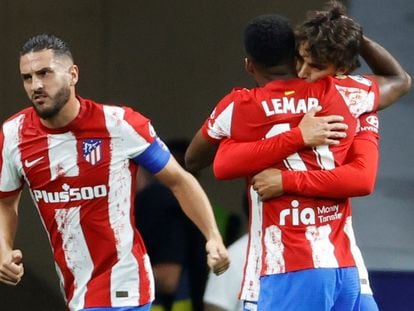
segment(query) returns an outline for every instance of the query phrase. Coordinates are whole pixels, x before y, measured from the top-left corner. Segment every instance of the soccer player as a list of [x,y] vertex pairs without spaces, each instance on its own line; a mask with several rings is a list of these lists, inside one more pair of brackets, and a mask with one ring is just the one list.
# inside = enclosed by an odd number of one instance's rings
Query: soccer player
[[[291,171],[284,171],[274,168],[269,168],[251,177],[252,190],[263,201],[282,195],[283,193],[314,197],[325,197],[342,198],[365,195],[373,192],[378,162],[378,119],[376,113],[363,114],[359,119],[359,129],[347,157],[346,164],[331,170]],[[270,143],[272,139],[267,139],[258,143],[240,143],[234,142],[230,143],[223,142],[218,149],[215,162],[230,163],[237,157],[237,162],[249,163],[254,160],[256,168],[260,166],[264,168],[271,162],[275,160],[274,156],[278,154],[283,145]],[[355,259],[359,274],[361,290],[360,305],[360,311],[378,311],[369,282],[368,273],[358,246],[354,242],[352,246],[352,252]],[[257,262],[253,257],[248,257],[242,289],[241,297],[248,297],[246,306],[254,307],[258,300],[259,276],[255,268]],[[229,173],[233,176],[241,174],[232,164],[225,166],[221,165],[214,165],[216,175],[225,176]],[[252,213],[252,218],[260,216]],[[256,288],[247,284],[257,284]],[[254,232],[253,225],[249,232]],[[244,175],[246,170],[242,169]]]
[[20,53],[20,72],[24,88],[33,106],[26,108],[4,122],[0,136],[1,153],[0,166],[0,282],[15,286],[23,276],[22,252],[13,246],[17,226],[19,198],[25,182],[29,188],[35,205],[39,212],[51,244],[58,274],[69,310],[148,310],[154,297],[153,278],[149,259],[139,233],[135,228],[133,211],[136,173],[139,165],[151,172],[174,193],[187,216],[195,223],[205,236],[208,265],[218,274],[223,273],[229,266],[228,256],[217,227],[208,198],[194,177],[181,167],[158,137],[149,119],[127,107],[103,105],[76,95],[75,88],[79,74],[67,44],[53,35],[42,34],[33,37],[24,44]]
[[[263,214],[263,222],[254,241],[250,243],[259,256],[263,253],[261,273],[265,276],[265,288],[261,287],[259,310],[272,310],[278,307],[284,310],[292,309],[292,301],[296,305],[302,305],[301,310],[324,309],[340,304],[344,309],[349,309],[358,304],[358,295],[359,285],[355,274],[343,283],[355,295],[343,295],[338,291],[338,297],[345,300],[328,301],[333,295],[315,295],[303,289],[310,288],[306,283],[306,274],[316,275],[333,273],[356,274],[355,269],[347,268],[355,265],[350,246],[353,237],[352,232],[344,233],[344,229],[352,229],[349,223],[350,209],[346,201],[313,200],[297,197],[283,197],[277,201],[261,203],[253,190],[251,202],[254,207],[252,211],[258,215]],[[288,119],[296,115],[303,115],[303,111],[296,110],[310,104],[298,96],[307,86],[298,80],[294,87],[292,81],[277,81],[281,75],[291,73],[286,69],[289,65],[291,55],[285,58],[285,63],[281,62],[283,55],[273,63],[269,60],[277,54],[271,49],[282,50],[291,43],[284,41],[277,49],[275,38],[270,36],[269,31],[273,22],[276,29],[281,25],[278,17],[261,17],[247,27],[246,48],[248,53],[247,68],[255,77],[260,87],[250,90],[238,89],[224,98],[219,104],[205,125],[204,130],[205,137],[211,141],[217,141],[225,137],[231,137],[241,140],[252,140],[274,135],[295,125],[295,121]],[[335,104],[339,108],[344,101],[350,103],[353,98],[348,95],[355,95],[373,107],[378,103],[376,85],[372,78],[361,78],[355,79],[347,77],[343,79],[324,79],[325,82],[318,81],[313,87],[321,83],[326,90],[338,88],[343,91]],[[291,157],[287,162],[292,168],[309,167],[314,169],[321,165],[332,167],[343,162],[345,155],[340,153],[349,149],[349,139],[353,139],[352,126],[348,130],[348,138],[329,148],[316,148],[315,152],[301,152],[302,157]],[[386,80],[379,83],[381,90],[386,83],[396,83],[393,96],[400,96],[406,92],[408,79],[404,72],[402,82]],[[298,282],[304,281],[299,295],[283,282],[279,282],[281,278],[299,278]],[[352,109],[353,117],[366,110],[360,102],[352,101]],[[320,102],[326,110],[329,106],[330,98],[324,97]],[[323,215],[316,216],[317,209],[322,203],[327,207],[322,209]],[[317,284],[326,289],[327,282],[312,282],[312,286]],[[298,207],[304,207],[305,213],[297,216]],[[381,104],[388,104],[389,97],[383,96]],[[319,162],[312,163],[311,158],[317,154]],[[285,36],[289,31],[285,29],[280,32],[275,37],[280,37],[282,31]],[[264,42],[273,42],[268,46],[259,45]],[[261,216],[250,222],[262,220]],[[343,114],[348,114],[346,105]],[[328,232],[333,232],[331,241]],[[330,80],[334,85],[324,83]],[[338,246],[341,252],[335,251]],[[331,275],[328,279],[336,279]],[[338,208],[339,213],[332,207]],[[189,151],[191,157],[191,147]]]
[[[378,157],[378,119],[376,115],[365,115],[359,119],[361,132],[355,138],[351,149],[347,157],[350,163],[329,171],[280,171],[274,168],[266,170],[252,177],[252,186],[263,201],[283,193],[296,194],[312,196],[342,198],[365,195],[373,191],[377,169]],[[335,53],[335,40],[330,41],[330,47],[326,47],[329,36],[325,34],[336,28],[332,24],[346,17],[342,9],[334,6],[329,12],[315,12],[300,27],[297,33],[300,63],[298,70],[300,77],[310,81],[314,81],[326,75],[339,74],[352,70],[355,66],[346,68],[341,56]],[[279,143],[276,136],[275,143],[270,139],[253,144],[247,143],[238,143],[228,140],[220,144],[214,163],[215,174],[223,179],[252,175],[256,172],[282,160],[282,157],[274,158],[283,148],[290,148]],[[390,54],[376,43],[364,37],[361,43],[361,53],[368,62],[375,72],[385,74],[396,73],[394,79],[398,80],[399,75],[404,81],[405,72]],[[360,277],[361,285],[361,310],[379,310],[372,296],[372,291],[369,285],[368,273],[359,249],[355,244],[353,251]],[[395,94],[386,91],[382,94],[389,97],[391,103]],[[252,163],[248,166],[240,166],[241,163]],[[327,19],[327,13],[332,17]],[[284,142],[291,145],[291,142]]]

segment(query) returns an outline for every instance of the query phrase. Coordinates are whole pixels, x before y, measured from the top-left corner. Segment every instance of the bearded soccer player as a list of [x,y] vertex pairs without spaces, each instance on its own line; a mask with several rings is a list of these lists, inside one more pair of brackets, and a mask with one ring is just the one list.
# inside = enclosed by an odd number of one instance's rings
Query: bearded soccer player
[[[340,310],[351,310],[359,308],[359,282],[352,250],[354,239],[352,231],[350,208],[346,200],[330,200],[314,199],[296,196],[284,196],[277,200],[262,203],[255,191],[251,191],[251,226],[256,230],[250,230],[250,248],[248,262],[261,258],[259,267],[261,278],[258,310],[323,310],[330,310],[334,307]],[[246,29],[247,70],[252,74],[260,87],[250,90],[237,88],[220,102],[197,136],[202,135],[209,141],[216,142],[227,137],[242,141],[255,140],[275,135],[297,125],[297,119],[312,107],[314,100],[322,107],[322,114],[332,113],[343,114],[349,126],[346,137],[337,145],[316,147],[312,150],[304,150],[288,158],[286,162],[290,169],[316,169],[322,165],[327,169],[343,163],[348,149],[353,140],[356,118],[362,113],[376,108],[379,102],[377,84],[373,78],[347,77],[343,79],[327,78],[307,86],[305,81],[285,80],[293,72],[289,69],[293,56],[288,53],[287,45],[293,49],[286,21],[277,16],[262,16],[251,22]],[[405,82],[399,85],[398,94],[393,94],[394,98],[402,95],[407,89],[407,78]],[[303,141],[299,140],[292,148],[297,148],[286,155],[304,147]],[[341,281],[342,286],[335,292],[332,288],[332,282]],[[381,104],[389,104],[390,97],[383,96]],[[297,133],[290,131],[290,143]],[[294,290],[289,284],[302,284]],[[312,292],[311,288],[319,288],[319,294]],[[248,279],[243,289],[251,285]],[[250,291],[257,296],[257,288]],[[380,81],[380,91],[384,84]]]
[[4,122],[0,136],[1,154],[0,165],[0,282],[15,286],[23,276],[22,252],[13,247],[17,224],[18,205],[23,184],[27,184],[46,230],[51,244],[58,274],[69,310],[120,310],[148,310],[154,297],[153,278],[149,259],[140,235],[135,227],[133,212],[136,174],[139,164],[151,172],[174,193],[187,216],[195,223],[205,236],[208,264],[219,275],[229,266],[228,256],[217,227],[208,198],[194,177],[179,165],[156,134],[149,119],[127,107],[103,105],[76,95],[75,86],[78,80],[78,68],[66,43],[53,35],[42,34],[32,37],[22,47],[20,59],[20,72],[25,90],[33,106],[26,108]]

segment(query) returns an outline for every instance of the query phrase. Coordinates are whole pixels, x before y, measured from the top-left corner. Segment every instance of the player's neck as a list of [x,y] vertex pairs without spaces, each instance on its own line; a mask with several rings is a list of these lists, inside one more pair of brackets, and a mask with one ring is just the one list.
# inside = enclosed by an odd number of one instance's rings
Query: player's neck
[[71,122],[78,116],[80,109],[80,103],[74,94],[69,99],[56,116],[46,119],[40,119],[41,123],[46,127],[51,129],[55,129],[62,128],[66,126]]
[[283,75],[279,74],[270,74],[262,75],[260,76],[255,79],[257,84],[261,87],[272,81],[279,80],[287,80],[296,78],[298,77],[294,74],[290,73],[287,73]]
[[268,83],[275,80],[286,80],[294,78],[298,77],[297,76],[292,66],[284,65],[279,65],[281,66],[277,66],[264,68],[257,70],[255,75],[255,79],[259,86],[263,86]]

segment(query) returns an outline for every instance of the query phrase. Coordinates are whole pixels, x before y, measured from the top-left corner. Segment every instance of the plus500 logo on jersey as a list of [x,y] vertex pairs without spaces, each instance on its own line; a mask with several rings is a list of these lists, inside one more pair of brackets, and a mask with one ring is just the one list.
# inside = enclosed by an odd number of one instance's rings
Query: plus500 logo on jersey
[[33,195],[36,202],[42,200],[46,203],[56,203],[76,201],[83,200],[89,200],[93,199],[107,196],[107,189],[106,185],[87,186],[78,188],[71,188],[69,185],[65,184],[62,187],[64,191],[56,192],[48,192],[44,190],[33,190]]

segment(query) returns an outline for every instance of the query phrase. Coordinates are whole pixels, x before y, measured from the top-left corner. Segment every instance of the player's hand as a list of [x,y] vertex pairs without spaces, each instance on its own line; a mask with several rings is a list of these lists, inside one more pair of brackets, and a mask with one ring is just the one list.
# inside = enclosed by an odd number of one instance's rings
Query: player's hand
[[15,286],[19,283],[24,273],[24,269],[22,261],[22,252],[19,250],[13,250],[8,252],[2,251],[0,258],[0,281],[6,284]]
[[230,262],[227,251],[221,239],[209,239],[206,244],[207,260],[208,265],[213,272],[217,275],[219,275],[225,272],[229,268]]
[[265,201],[279,196],[283,194],[282,175],[280,170],[275,168],[269,168],[264,170],[252,177],[251,182],[253,188],[257,193],[262,201]]
[[314,115],[322,109],[319,105],[318,107],[312,109],[307,113],[304,116],[299,124],[302,135],[304,141],[306,146],[313,147],[321,145],[335,145],[339,144],[340,140],[346,136],[345,130],[349,127],[344,123],[342,123],[344,119],[343,117],[338,115],[324,116],[317,117]]

